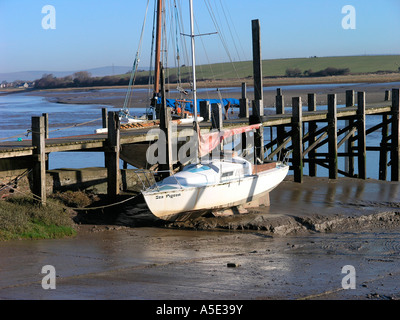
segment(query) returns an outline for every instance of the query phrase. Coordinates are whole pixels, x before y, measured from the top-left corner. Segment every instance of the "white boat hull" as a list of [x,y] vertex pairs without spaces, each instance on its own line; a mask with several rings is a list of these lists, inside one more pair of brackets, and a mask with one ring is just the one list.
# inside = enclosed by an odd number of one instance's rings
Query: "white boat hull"
[[201,214],[223,208],[229,208],[250,202],[272,190],[287,176],[289,166],[279,166],[273,169],[261,172],[257,174],[247,176],[242,179],[215,184],[198,187],[191,187],[162,191],[153,190],[147,191],[143,191],[143,195],[148,206],[151,212],[160,219],[172,221],[180,220],[182,218],[187,219],[190,214],[195,212]]

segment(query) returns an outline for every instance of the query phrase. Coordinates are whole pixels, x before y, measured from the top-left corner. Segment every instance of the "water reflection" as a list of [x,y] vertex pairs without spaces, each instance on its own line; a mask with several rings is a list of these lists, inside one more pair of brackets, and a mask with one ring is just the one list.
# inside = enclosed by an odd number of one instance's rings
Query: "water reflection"
[[400,184],[396,183],[376,181],[365,181],[356,179],[344,178],[336,180],[322,179],[305,177],[305,182],[301,185],[285,181],[270,193],[271,207],[267,210],[271,213],[312,212],[316,213],[323,212],[324,209],[338,209],[343,210],[343,206],[350,206],[355,205],[368,207],[383,208],[391,207],[391,204],[400,202]]

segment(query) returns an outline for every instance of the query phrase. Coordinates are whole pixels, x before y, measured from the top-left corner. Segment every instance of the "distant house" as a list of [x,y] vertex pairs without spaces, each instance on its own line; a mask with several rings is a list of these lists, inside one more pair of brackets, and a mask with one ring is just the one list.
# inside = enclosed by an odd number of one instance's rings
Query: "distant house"
[[26,82],[24,84],[20,84],[18,87],[18,88],[25,89],[29,88],[29,84]]

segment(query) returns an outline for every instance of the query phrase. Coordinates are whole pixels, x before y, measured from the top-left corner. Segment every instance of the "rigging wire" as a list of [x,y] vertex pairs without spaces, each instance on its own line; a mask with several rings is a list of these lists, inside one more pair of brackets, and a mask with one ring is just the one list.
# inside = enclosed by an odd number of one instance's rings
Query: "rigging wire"
[[124,103],[123,108],[124,111],[127,110],[128,105],[130,102],[132,97],[133,91],[133,85],[136,78],[136,74],[140,57],[142,43],[144,32],[147,16],[148,8],[150,0],[148,0],[147,3],[146,8],[145,15],[142,27],[141,34],[139,42],[138,50],[137,50],[133,65],[130,79],[127,92]]

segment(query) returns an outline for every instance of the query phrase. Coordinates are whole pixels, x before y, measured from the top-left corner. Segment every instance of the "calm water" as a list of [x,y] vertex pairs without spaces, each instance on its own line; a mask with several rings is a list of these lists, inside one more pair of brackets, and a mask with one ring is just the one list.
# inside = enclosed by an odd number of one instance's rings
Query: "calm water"
[[[26,136],[27,131],[31,126],[31,116],[39,116],[43,113],[48,113],[50,126],[50,138],[75,135],[92,134],[94,130],[101,127],[101,108],[105,106],[100,104],[85,105],[61,104],[50,102],[42,97],[32,96],[22,93],[20,94],[0,95],[0,111],[1,115],[0,122],[0,141],[8,140],[31,139],[31,136]],[[50,169],[61,168],[76,168],[98,166],[104,166],[104,158],[103,153],[88,152],[76,153],[61,152],[50,154],[50,158],[49,165]],[[379,156],[378,152],[367,152],[367,174],[369,178],[378,178],[378,172]],[[380,142],[380,132],[377,131],[367,136],[367,146],[378,146]],[[367,129],[377,124],[381,120],[379,116],[367,116]],[[328,176],[328,170],[318,166],[318,176]],[[266,128],[264,136],[266,142],[270,141],[270,129]],[[131,113],[135,115],[140,115],[145,111],[140,109],[131,109]],[[344,170],[344,159],[339,157],[339,169]],[[302,86],[310,89],[322,86],[334,86],[332,85]],[[344,126],[344,121],[339,121],[338,126],[338,130]],[[304,170],[304,174],[308,174],[308,168],[306,164]],[[231,90],[241,90],[237,88],[228,89],[223,89],[228,92]],[[276,90],[276,87],[270,87],[265,90]],[[344,152],[344,145],[337,151]],[[326,152],[326,146],[324,151],[322,147],[319,152]],[[295,86],[288,86],[283,89],[289,89]],[[319,106],[318,109],[323,109],[327,106]],[[388,170],[390,175],[390,166]],[[79,126],[83,123],[87,124]],[[357,163],[355,165],[357,169]]]

